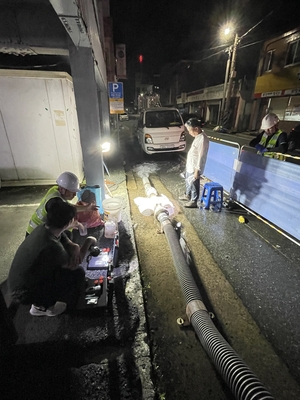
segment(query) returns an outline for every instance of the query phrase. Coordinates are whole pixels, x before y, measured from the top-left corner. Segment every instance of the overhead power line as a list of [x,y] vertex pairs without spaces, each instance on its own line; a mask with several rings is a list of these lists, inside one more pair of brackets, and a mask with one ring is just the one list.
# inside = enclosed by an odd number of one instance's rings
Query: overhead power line
[[[205,60],[222,53],[227,50],[230,46],[224,44],[218,46],[212,47],[209,49],[205,49],[201,50],[201,52],[210,51],[218,48],[223,47],[223,50],[217,52],[206,57],[203,57],[202,59],[194,61],[189,61],[192,63],[199,63]],[[269,17],[273,12],[273,9],[272,11],[268,13],[268,14],[241,36],[239,38],[239,42],[254,29]],[[242,45],[244,46],[239,45],[239,48],[243,48],[260,43],[265,41],[265,39]]]

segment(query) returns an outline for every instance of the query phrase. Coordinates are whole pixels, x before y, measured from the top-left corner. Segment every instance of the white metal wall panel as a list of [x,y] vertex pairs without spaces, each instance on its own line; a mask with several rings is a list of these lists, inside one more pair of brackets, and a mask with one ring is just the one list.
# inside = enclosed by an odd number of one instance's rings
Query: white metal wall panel
[[47,181],[55,181],[58,175],[65,170],[74,171],[81,179],[83,176],[83,164],[75,101],[72,82],[69,76],[65,73],[65,78],[55,76],[51,73],[37,74],[37,76],[28,76],[28,72],[21,77],[22,71],[15,72],[10,76],[0,76],[0,109],[1,113],[0,132],[0,177],[3,183],[8,180],[33,181],[40,183]]
[[68,106],[66,114],[69,128],[69,135],[71,144],[72,152],[74,173],[81,179],[83,178],[83,171],[84,167],[80,133],[79,128],[76,105],[74,90],[72,82],[68,80],[64,80],[63,83],[64,89],[63,93],[65,98],[65,101]]
[[80,177],[82,174],[82,157],[76,111],[74,94],[71,89],[72,83],[64,79],[46,80],[47,91],[53,128],[54,140],[59,162],[59,170],[62,171],[70,170]]
[[[0,113],[0,168],[2,164],[5,169],[5,176],[9,179],[15,180],[18,179],[17,172],[15,167],[13,158],[12,153],[10,147],[9,139],[7,133],[5,125],[3,120],[2,113]],[[0,170],[0,179],[4,177],[4,173]],[[0,105],[0,109],[1,111],[1,107]]]

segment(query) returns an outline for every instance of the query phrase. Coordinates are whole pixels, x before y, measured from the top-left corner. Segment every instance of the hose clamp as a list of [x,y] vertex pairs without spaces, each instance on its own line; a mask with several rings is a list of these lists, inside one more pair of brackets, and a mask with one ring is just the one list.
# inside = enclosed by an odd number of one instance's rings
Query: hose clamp
[[169,214],[166,208],[161,206],[162,205],[158,205],[154,210],[154,217],[161,222],[160,219],[161,218],[169,219]]
[[201,300],[193,300],[188,303],[186,307],[186,314],[189,321],[190,323],[190,320],[195,311],[204,311],[208,312],[204,304]]
[[161,221],[161,227],[164,232],[164,227],[168,225],[170,225],[170,223],[171,223],[169,219]]

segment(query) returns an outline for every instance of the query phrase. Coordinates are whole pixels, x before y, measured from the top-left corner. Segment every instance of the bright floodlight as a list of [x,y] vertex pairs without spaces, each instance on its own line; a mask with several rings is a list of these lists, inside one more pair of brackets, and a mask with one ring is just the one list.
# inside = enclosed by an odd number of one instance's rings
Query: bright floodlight
[[110,142],[105,142],[101,145],[102,151],[102,153],[108,152],[110,149]]

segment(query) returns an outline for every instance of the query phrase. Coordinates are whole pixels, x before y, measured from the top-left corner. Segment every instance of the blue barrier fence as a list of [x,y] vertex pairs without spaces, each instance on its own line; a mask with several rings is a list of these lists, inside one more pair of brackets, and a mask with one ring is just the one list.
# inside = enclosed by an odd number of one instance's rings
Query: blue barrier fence
[[[235,172],[234,168],[235,160],[239,158],[240,147],[238,143],[234,143],[234,147],[227,145],[210,141],[209,150],[206,164],[205,169],[205,175],[212,181],[220,183],[227,192],[230,192],[234,178]],[[227,142],[230,144],[232,142]]]
[[230,193],[230,197],[248,208],[300,241],[300,165],[260,156],[244,149],[234,148],[224,144],[216,143],[211,141],[205,171],[205,176],[210,180],[215,181],[221,184],[226,192]]

